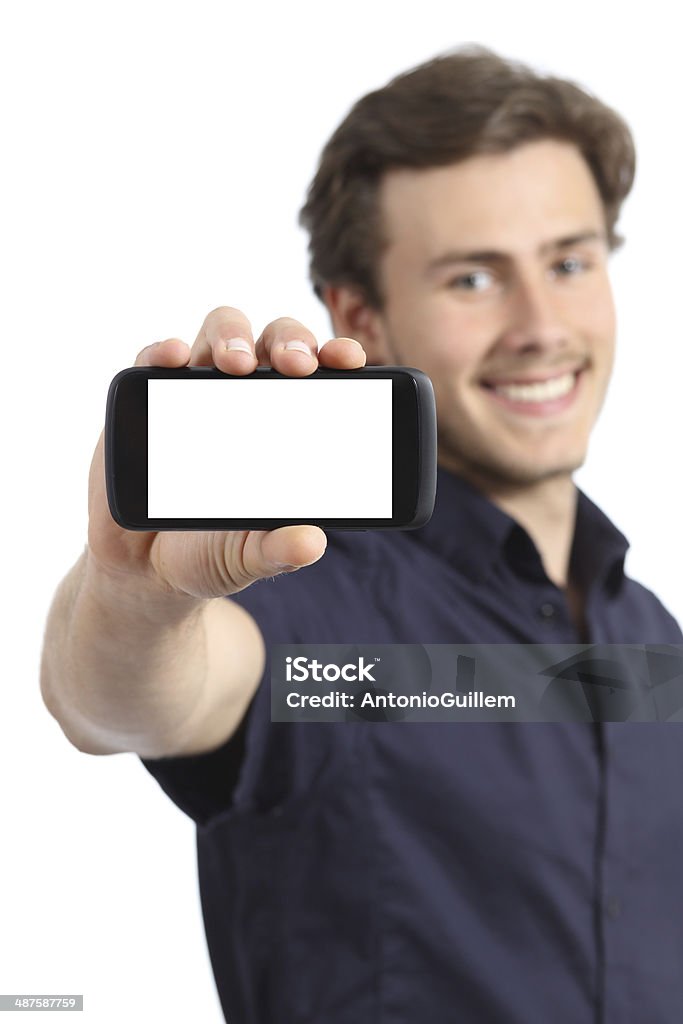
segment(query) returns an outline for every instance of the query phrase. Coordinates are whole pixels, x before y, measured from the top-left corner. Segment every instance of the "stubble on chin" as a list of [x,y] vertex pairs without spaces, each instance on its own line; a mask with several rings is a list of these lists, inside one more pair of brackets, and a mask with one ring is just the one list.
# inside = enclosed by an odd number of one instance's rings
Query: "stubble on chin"
[[439,435],[439,462],[452,472],[463,477],[482,490],[514,490],[531,487],[548,482],[554,479],[563,480],[570,478],[585,463],[586,450],[546,460],[531,456],[523,457],[512,453],[499,456],[470,449],[466,451],[446,437]]

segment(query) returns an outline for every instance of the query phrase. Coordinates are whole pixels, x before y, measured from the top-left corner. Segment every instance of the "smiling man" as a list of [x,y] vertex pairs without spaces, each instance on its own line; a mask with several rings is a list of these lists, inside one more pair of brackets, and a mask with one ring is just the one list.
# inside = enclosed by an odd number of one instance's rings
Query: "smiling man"
[[[360,644],[681,643],[681,630],[653,594],[624,574],[626,538],[572,482],[606,394],[614,352],[615,319],[607,267],[621,204],[631,186],[635,158],[630,134],[621,117],[574,84],[542,75],[474,47],[430,61],[360,100],[326,145],[301,217],[311,237],[311,277],[339,336],[320,349],[304,325],[283,317],[254,341],[248,317],[230,306],[209,313],[192,349],[175,338],[141,352],[139,365],[212,364],[237,375],[269,362],[284,374],[303,377],[320,365],[355,368],[369,362],[415,365],[430,374],[437,398],[439,463],[436,511],[426,527],[406,533],[329,534],[309,526],[238,534],[126,534],[111,520],[105,500],[101,440],[91,466],[89,546],[58,592],[48,623],[42,676],[44,697],[72,742],[89,753],[137,752],[168,794],[197,822],[202,907],[214,972],[229,1024],[483,1024],[671,1022],[683,1006],[683,889],[682,743],[675,726],[652,723],[271,723],[269,651],[274,643]],[[398,655],[421,670],[419,645]]]
[[431,376],[437,401],[440,465],[469,480],[536,534],[550,578],[565,586],[569,550],[573,533],[576,491],[570,476],[585,460],[589,437],[604,398],[613,362],[615,319],[607,268],[609,248],[604,206],[593,176],[575,144],[543,138],[498,155],[473,156],[455,165],[424,170],[391,170],[383,179],[379,208],[385,235],[380,269],[383,305],[373,310],[350,288],[328,286],[324,294],[338,333],[360,339],[371,362],[419,366]]

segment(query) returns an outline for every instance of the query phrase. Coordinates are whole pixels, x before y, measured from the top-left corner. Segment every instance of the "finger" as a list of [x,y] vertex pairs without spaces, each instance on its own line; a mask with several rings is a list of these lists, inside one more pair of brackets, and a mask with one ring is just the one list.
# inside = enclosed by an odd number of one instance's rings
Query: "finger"
[[251,570],[257,567],[260,574],[294,570],[311,564],[319,559],[326,549],[327,537],[322,529],[311,525],[301,526],[283,527],[270,531],[250,531],[243,549],[244,564]]
[[151,563],[160,579],[175,590],[200,598],[214,598],[236,593],[258,580],[293,571],[318,560],[326,549],[327,537],[318,527],[305,525],[279,528],[273,531],[255,531],[215,532],[200,534],[171,531],[157,534],[151,545],[149,555]]
[[274,576],[283,573],[288,573],[312,564],[322,557],[326,549],[327,538],[322,529],[311,525],[283,527],[270,531],[249,531],[240,547],[238,558],[236,548],[232,547],[232,568],[236,585],[241,587],[255,580]]
[[366,353],[362,346],[355,339],[340,337],[328,341],[320,348],[318,356],[320,366],[339,369],[354,369],[363,367],[366,362]]
[[141,350],[136,357],[134,366],[159,366],[178,367],[187,364],[190,354],[190,348],[186,343],[176,338],[171,338],[148,346]]
[[270,323],[263,331],[256,344],[256,353],[260,366],[271,366],[279,372],[289,376],[300,377],[314,372],[318,365],[317,354],[317,342],[313,334],[299,322],[291,318],[283,317]]
[[320,559],[326,550],[327,538],[323,530],[312,525],[280,527],[271,531],[252,531],[237,533],[216,533],[212,535],[214,543],[209,546],[214,568],[209,574],[212,596],[231,593],[244,588],[257,580],[295,571]]
[[251,373],[256,368],[257,362],[254,352],[254,342],[250,322],[241,311],[233,307],[223,306],[213,310],[206,318],[192,348],[190,366],[216,366],[224,372],[239,375]]

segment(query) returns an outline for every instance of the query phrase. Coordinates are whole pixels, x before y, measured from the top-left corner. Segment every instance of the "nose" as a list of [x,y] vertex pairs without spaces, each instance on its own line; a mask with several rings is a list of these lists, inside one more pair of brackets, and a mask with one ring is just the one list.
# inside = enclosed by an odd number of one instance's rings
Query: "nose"
[[553,282],[543,277],[539,271],[517,275],[510,288],[506,325],[500,340],[502,347],[517,353],[533,353],[563,349],[570,344],[569,331],[561,316],[557,296],[553,290]]

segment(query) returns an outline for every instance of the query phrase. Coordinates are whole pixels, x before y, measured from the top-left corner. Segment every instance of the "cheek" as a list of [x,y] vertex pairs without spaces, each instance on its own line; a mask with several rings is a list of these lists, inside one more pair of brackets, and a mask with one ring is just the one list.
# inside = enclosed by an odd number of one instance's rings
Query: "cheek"
[[610,291],[603,291],[595,295],[590,305],[595,330],[602,336],[606,343],[612,342],[614,337],[616,326],[616,312],[614,302]]
[[607,304],[602,307],[594,307],[590,319],[585,326],[585,333],[590,339],[590,355],[601,376],[605,379],[605,384],[611,374],[614,362],[616,323],[613,307]]
[[471,315],[455,314],[453,309],[437,302],[423,305],[421,310],[414,310],[409,320],[402,325],[402,332],[411,331],[411,337],[406,339],[416,358],[422,360],[415,365],[423,365],[428,372],[445,377],[444,384],[449,380],[473,375],[487,347],[490,335],[483,331],[480,319]]
[[604,278],[595,282],[595,286],[588,292],[582,295],[580,305],[572,311],[571,319],[576,324],[583,335],[591,340],[595,353],[611,358],[613,352],[616,330],[616,311],[608,280]]

